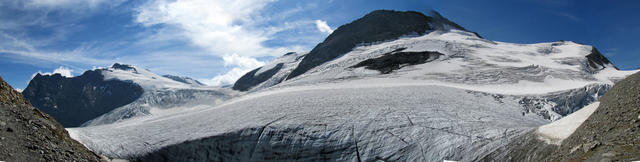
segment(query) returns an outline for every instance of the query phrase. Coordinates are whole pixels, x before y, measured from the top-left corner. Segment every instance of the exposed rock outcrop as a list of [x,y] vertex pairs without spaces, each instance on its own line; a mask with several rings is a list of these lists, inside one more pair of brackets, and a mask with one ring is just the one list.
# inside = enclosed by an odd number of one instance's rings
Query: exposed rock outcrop
[[373,70],[377,70],[384,74],[387,74],[393,71],[401,68],[401,66],[408,65],[413,65],[425,63],[436,59],[443,54],[434,51],[412,52],[400,52],[404,49],[400,49],[393,52],[388,53],[383,56],[376,58],[365,60],[353,66],[353,68],[362,67]]

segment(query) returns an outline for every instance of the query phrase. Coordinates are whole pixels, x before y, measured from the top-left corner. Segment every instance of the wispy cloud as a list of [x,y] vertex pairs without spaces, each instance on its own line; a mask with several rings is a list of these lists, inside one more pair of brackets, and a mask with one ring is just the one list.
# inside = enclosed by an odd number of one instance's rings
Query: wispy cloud
[[257,12],[272,1],[256,0],[245,0],[213,1],[203,0],[181,1],[168,1],[158,0],[141,6],[136,17],[136,22],[140,23],[146,26],[161,25],[166,25],[179,29],[178,34],[187,38],[194,44],[208,50],[214,55],[223,56],[233,54],[237,54],[243,56],[267,56],[279,55],[291,49],[284,47],[278,48],[266,47],[261,43],[269,39],[272,33],[262,29],[254,28],[256,24],[262,16]]
[[[283,15],[289,15],[301,11],[301,7],[284,11],[276,16],[261,14],[262,9],[274,1],[256,0],[232,0],[210,1],[206,0],[172,1],[158,0],[144,4],[137,9],[136,22],[148,27],[160,27],[164,29],[170,28],[174,39],[187,39],[191,44],[204,49],[213,55],[222,57],[226,67],[233,67],[229,72],[215,77],[208,81],[202,80],[203,82],[215,85],[234,83],[242,74],[265,63],[255,61],[255,57],[268,56],[278,56],[291,51],[300,51],[308,48],[295,43],[282,46],[266,46],[264,42],[274,39],[274,34],[287,30],[294,29],[307,24],[312,26],[312,22],[307,21],[287,22],[283,24],[269,24],[268,20],[281,19]],[[166,35],[152,36],[161,39],[167,39]],[[324,21],[323,30],[331,30]],[[244,61],[233,61],[240,57]]]
[[53,70],[53,72],[43,72],[39,71],[33,74],[32,74],[31,78],[35,77],[36,74],[46,75],[50,75],[59,74],[62,76],[67,77],[73,77],[74,75],[72,73],[74,70],[61,66]]
[[239,78],[246,73],[256,68],[264,65],[265,63],[257,60],[253,58],[244,56],[240,56],[236,54],[225,56],[223,58],[225,66],[234,65],[235,67],[225,74],[219,75],[209,80],[204,80],[205,84],[216,86],[232,84]]
[[326,21],[320,20],[315,20],[315,22],[317,29],[321,32],[331,34],[333,31],[329,25],[328,25]]
[[[269,58],[293,51],[300,52],[308,50],[327,34],[317,31],[317,25],[314,20],[299,16],[299,13],[312,9],[314,5],[309,4],[274,9],[274,0],[222,0],[218,1],[200,0],[151,0],[134,2],[132,6],[120,5],[127,0],[24,0],[0,4],[0,34],[0,57],[8,58],[7,62],[33,65],[47,69],[52,69],[61,65],[79,72],[94,66],[107,66],[115,62],[134,64],[161,74],[187,75],[197,78],[207,78],[200,81],[214,85],[231,84],[243,74],[264,64],[255,58]],[[127,14],[124,22],[116,22],[124,27],[109,27],[115,33],[107,35],[93,30],[91,24],[96,15],[103,15],[113,11]],[[19,16],[2,17],[11,13]],[[120,35],[124,30],[131,33]],[[322,29],[332,29],[327,25]],[[111,19],[105,21],[117,21]]]

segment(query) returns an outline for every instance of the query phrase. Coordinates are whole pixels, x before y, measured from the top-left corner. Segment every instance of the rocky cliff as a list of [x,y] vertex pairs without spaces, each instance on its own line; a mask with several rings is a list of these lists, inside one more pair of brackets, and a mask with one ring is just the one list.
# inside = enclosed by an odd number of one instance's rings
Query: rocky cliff
[[[134,83],[120,80],[105,80],[102,73],[104,69],[96,69],[85,72],[79,76],[70,78],[59,75],[61,74],[45,75],[37,74],[30,82],[26,89],[22,93],[34,106],[58,120],[64,127],[76,127],[88,121],[106,113],[116,108],[123,106],[132,102],[139,98],[144,90],[138,85]],[[114,64],[113,68],[126,69],[131,69],[128,65]]]

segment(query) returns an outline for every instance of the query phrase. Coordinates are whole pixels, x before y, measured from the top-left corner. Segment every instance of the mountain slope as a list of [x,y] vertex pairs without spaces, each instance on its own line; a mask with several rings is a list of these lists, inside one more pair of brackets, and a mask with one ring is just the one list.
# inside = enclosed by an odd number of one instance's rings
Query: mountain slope
[[290,52],[274,60],[270,63],[262,67],[253,70],[244,75],[235,82],[232,89],[242,91],[257,90],[273,86],[280,83],[286,79],[293,69],[297,67],[298,64],[306,54],[299,54],[294,52]]
[[70,138],[65,129],[50,116],[33,107],[24,99],[20,93],[14,90],[0,78],[0,161],[100,161],[100,157],[76,141]]
[[[619,82],[600,99],[601,104],[589,118],[580,125],[572,135],[565,139],[559,149],[553,155],[551,159],[561,161],[592,161],[605,159],[627,161],[640,160],[640,136],[637,135],[640,130],[640,73],[637,73]],[[572,152],[576,148],[581,150]]]

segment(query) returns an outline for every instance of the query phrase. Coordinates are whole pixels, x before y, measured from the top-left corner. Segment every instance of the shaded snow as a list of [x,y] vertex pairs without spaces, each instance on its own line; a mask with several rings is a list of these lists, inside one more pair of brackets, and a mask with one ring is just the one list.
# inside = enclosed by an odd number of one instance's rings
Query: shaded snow
[[587,106],[561,119],[545,125],[539,127],[536,132],[542,140],[549,144],[560,145],[564,139],[568,138],[599,106],[600,102],[593,102]]

